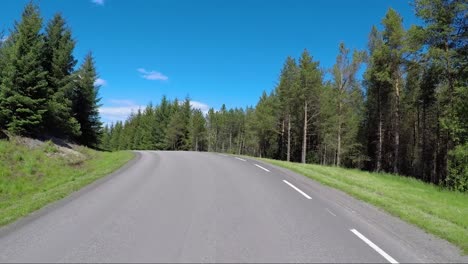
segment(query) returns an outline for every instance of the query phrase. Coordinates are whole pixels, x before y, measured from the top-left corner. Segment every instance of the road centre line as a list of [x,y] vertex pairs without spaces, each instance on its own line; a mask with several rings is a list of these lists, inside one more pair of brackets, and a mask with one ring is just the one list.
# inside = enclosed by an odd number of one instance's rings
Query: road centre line
[[245,162],[247,160],[237,157],[234,158]]
[[253,164],[256,166],[261,169],[265,171],[270,172],[269,170],[257,164]]
[[368,245],[382,256],[388,261],[391,263],[398,264],[398,262],[371,241],[355,229],[351,229],[349,230],[362,240]]
[[332,212],[327,208],[326,209],[331,215],[335,216],[337,215]]
[[301,194],[308,199],[312,199],[311,197],[298,188],[287,181],[285,180],[282,181],[287,184]]

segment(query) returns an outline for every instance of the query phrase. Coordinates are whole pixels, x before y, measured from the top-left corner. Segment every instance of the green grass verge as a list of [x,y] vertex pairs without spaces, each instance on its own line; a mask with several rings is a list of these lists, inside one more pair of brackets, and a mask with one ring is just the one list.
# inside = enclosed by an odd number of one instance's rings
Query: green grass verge
[[374,173],[357,170],[323,166],[311,164],[302,164],[266,159],[260,159],[271,164],[286,168],[315,180],[323,184],[343,191],[359,199],[374,205],[396,216],[452,243],[460,247],[464,254],[468,254],[468,194],[450,191],[412,178],[382,173]]
[[63,198],[96,180],[118,169],[130,160],[134,154],[130,152],[100,152],[82,147],[74,149],[84,155],[61,155],[56,146],[52,144],[47,144],[32,150],[20,144],[6,141],[0,141],[0,226],[10,223],[52,202]]

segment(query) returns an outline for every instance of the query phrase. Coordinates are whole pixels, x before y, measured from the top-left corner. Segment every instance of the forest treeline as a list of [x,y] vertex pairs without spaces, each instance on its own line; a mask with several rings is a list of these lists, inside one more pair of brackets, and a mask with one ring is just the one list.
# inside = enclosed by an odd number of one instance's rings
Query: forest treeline
[[[460,191],[468,190],[468,107],[467,68],[468,56],[467,6],[464,0],[416,0],[414,4],[416,15],[424,22],[423,26],[412,25],[408,30],[403,27],[402,18],[395,10],[389,9],[381,21],[381,30],[374,26],[370,31],[367,51],[352,50],[343,43],[339,45],[335,65],[330,69],[323,69],[306,49],[298,59],[290,57],[286,58],[277,84],[270,93],[264,91],[255,107],[228,109],[223,105],[219,110],[210,109],[206,116],[199,110],[190,108],[190,99],[169,101],[165,96],[158,105],[151,105],[134,113],[125,121],[104,127],[102,147],[109,150],[134,149],[214,151],[258,156],[291,161],[322,164],[402,174]],[[366,65],[362,81],[357,75]]]
[[8,131],[12,134],[46,138],[55,137],[67,139],[91,147],[98,147],[102,134],[102,124],[98,113],[99,102],[98,91],[99,87],[95,85],[97,75],[92,54],[88,53],[80,67],[75,69],[77,62],[73,55],[75,44],[71,31],[62,15],[57,14],[43,27],[43,21],[38,7],[31,1],[24,9],[21,18],[8,33],[0,32],[0,131]]

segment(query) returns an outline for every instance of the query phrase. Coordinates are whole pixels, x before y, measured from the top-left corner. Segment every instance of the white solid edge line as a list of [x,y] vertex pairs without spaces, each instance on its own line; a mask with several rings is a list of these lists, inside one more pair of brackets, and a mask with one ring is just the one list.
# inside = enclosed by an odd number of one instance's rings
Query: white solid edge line
[[253,164],[256,166],[261,169],[265,171],[270,172],[269,170],[257,164]]
[[388,261],[391,263],[398,264],[398,262],[389,255],[367,238],[355,229],[350,229],[351,233],[352,232],[358,237],[371,247],[373,249],[386,259]]
[[283,182],[287,184],[301,194],[308,199],[312,199],[312,198],[302,191],[295,186],[288,182],[289,181],[283,180]]
[[332,212],[327,208],[326,209],[331,215],[335,216],[337,215]]
[[247,160],[237,157],[234,158],[242,161],[246,161]]

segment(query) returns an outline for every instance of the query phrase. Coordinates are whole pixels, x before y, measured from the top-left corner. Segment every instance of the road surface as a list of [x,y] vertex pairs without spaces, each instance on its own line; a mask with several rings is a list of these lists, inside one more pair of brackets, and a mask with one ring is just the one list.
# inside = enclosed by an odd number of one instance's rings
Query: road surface
[[453,246],[362,202],[289,171],[246,158],[214,153],[141,151],[133,161],[121,170],[93,184],[65,199],[36,212],[30,216],[0,230],[0,262],[236,262],[363,262],[382,263],[467,261]]

